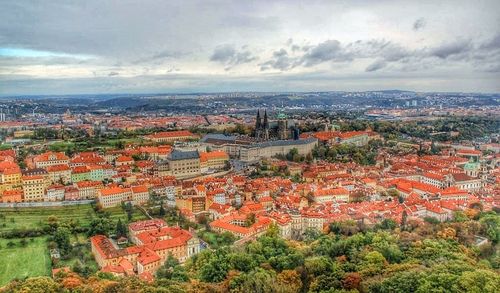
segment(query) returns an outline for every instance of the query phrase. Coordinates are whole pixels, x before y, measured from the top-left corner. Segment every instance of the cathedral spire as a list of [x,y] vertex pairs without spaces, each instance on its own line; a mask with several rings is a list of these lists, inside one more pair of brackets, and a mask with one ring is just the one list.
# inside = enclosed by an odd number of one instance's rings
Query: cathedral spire
[[256,119],[255,129],[256,131],[260,129],[261,127],[260,109],[258,109]]
[[269,129],[269,125],[267,113],[267,109],[266,108],[264,115],[263,128],[265,129]]

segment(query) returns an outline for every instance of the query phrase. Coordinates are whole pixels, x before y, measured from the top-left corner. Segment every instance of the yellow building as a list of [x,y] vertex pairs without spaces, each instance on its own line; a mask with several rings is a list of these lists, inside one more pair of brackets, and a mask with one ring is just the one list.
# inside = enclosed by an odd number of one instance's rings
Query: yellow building
[[32,130],[19,130],[14,132],[13,134],[14,138],[21,138],[30,137],[34,135],[34,131]]
[[201,171],[202,173],[214,170],[220,170],[225,168],[229,159],[229,155],[224,151],[213,151],[211,152],[201,152],[199,153],[200,159],[200,165]]
[[178,141],[184,141],[189,140],[196,139],[196,136],[192,133],[189,131],[184,130],[180,131],[177,131],[161,132],[145,136],[144,138],[147,140],[150,140],[157,143],[173,142]]
[[24,200],[28,202],[37,201],[43,201],[44,199],[45,191],[47,187],[46,181],[44,177],[40,175],[35,175],[31,176],[22,176],[22,184],[24,196]]
[[168,156],[169,168],[172,175],[179,179],[193,177],[195,177],[201,174],[200,163],[200,157],[198,151],[179,151],[175,150]]
[[6,190],[11,190],[17,187],[21,186],[22,181],[21,179],[22,175],[19,166],[15,162],[9,161],[0,162],[0,193]]

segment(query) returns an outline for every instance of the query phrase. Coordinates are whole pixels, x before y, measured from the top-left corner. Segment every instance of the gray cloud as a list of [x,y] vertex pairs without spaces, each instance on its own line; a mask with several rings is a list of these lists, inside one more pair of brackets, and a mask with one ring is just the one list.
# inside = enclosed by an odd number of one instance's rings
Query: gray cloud
[[218,62],[227,66],[227,69],[237,65],[251,62],[257,59],[257,57],[253,56],[251,52],[248,50],[243,49],[239,51],[232,45],[223,45],[217,47],[214,51],[210,58],[210,61]]
[[307,67],[313,66],[327,61],[345,61],[351,58],[344,53],[338,40],[328,40],[309,49],[307,53],[302,57],[302,63]]
[[424,28],[426,25],[426,20],[423,18],[418,18],[413,24],[413,30],[416,31],[417,31]]
[[118,72],[113,71],[109,73],[108,74],[109,77],[115,76],[118,76],[120,74]]
[[430,56],[439,57],[437,58],[445,59],[451,56],[460,54],[469,51],[472,47],[470,40],[461,40],[457,41],[448,43],[445,43],[439,46],[433,48],[429,51]]
[[272,60],[270,60],[261,64],[260,65],[260,70],[263,71],[271,69],[277,69],[283,71],[288,70],[296,66],[297,59],[295,58],[290,58],[287,51],[283,48],[279,50],[274,52]]
[[367,72],[371,72],[376,71],[383,68],[387,66],[387,62],[383,59],[378,59],[380,60],[377,60],[373,63],[368,66],[365,70]]
[[500,33],[497,33],[494,37],[487,41],[482,44],[481,44],[480,48],[482,49],[489,50],[493,50],[500,49]]

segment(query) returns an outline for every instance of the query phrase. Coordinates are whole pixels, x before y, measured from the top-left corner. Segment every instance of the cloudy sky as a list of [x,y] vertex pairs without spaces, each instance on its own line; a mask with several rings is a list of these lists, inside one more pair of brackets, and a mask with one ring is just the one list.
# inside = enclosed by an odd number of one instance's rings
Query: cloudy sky
[[301,1],[187,1],[123,0],[47,1],[1,0],[0,5],[0,95],[29,94],[201,92],[238,91],[301,91],[402,89],[422,91],[449,91],[500,92],[500,0],[406,1],[317,1],[313,0]]

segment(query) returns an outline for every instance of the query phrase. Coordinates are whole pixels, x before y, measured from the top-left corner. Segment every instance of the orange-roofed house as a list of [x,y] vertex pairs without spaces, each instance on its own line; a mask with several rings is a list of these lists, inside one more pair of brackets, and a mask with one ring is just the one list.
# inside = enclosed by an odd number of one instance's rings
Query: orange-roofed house
[[211,152],[201,152],[199,153],[200,159],[200,164],[201,172],[204,173],[211,171],[221,170],[225,168],[229,159],[229,155],[224,151],[213,151]]
[[15,190],[7,190],[2,192],[4,193],[0,195],[0,202],[5,203],[18,203],[23,201],[23,191],[18,189],[13,189]]
[[69,163],[69,158],[62,152],[45,152],[45,153],[35,156],[32,158],[33,168],[46,168],[50,166],[59,165],[68,165]]
[[164,263],[170,254],[182,263],[188,258],[200,252],[200,242],[197,237],[190,232],[177,227],[167,227],[163,220],[156,219],[132,223],[128,226],[131,233],[131,239],[135,246],[131,246],[124,248],[120,248],[113,244],[110,239],[103,235],[98,235],[91,237],[91,244],[92,252],[98,264],[102,271],[112,273],[119,276],[130,275],[147,276],[150,282],[160,266]]
[[150,140],[157,143],[172,142],[179,141],[183,141],[195,139],[197,138],[194,134],[189,131],[183,130],[182,131],[178,131],[160,132],[154,134],[148,135],[144,137],[145,139]]
[[462,200],[467,200],[469,196],[469,194],[467,191],[460,189],[456,187],[449,187],[445,189],[440,193],[440,197],[443,199]]
[[132,198],[133,204],[138,205],[145,203],[149,200],[149,190],[147,186],[143,185],[137,185],[139,186],[135,186],[131,187],[132,193]]
[[164,219],[152,219],[150,220],[146,220],[134,222],[129,224],[128,228],[129,232],[129,237],[131,238],[132,242],[136,243],[137,241],[136,236],[141,233],[148,231],[151,231],[160,230],[160,228],[168,226]]
[[272,222],[270,218],[265,216],[255,215],[255,221],[253,224],[247,225],[247,215],[249,214],[235,212],[235,213],[228,215],[214,221],[209,224],[212,229],[220,233],[228,232],[240,238],[250,239],[254,239],[258,237],[267,231]]
[[56,165],[48,166],[46,169],[48,173],[48,179],[52,184],[57,183],[61,183],[66,184],[70,182],[71,182],[71,169],[68,165],[62,164],[60,165]]
[[347,202],[349,201],[349,192],[347,189],[343,188],[331,188],[329,189],[319,189],[315,191],[314,190],[313,197],[316,203],[321,203],[336,201]]
[[114,187],[109,187],[101,189],[98,193],[98,200],[100,204],[101,204],[103,208],[107,208],[116,206],[126,201],[131,201],[132,194],[132,190],[130,188]]
[[124,202],[130,202],[135,205],[142,204],[146,202],[149,198],[149,191],[146,185],[140,185],[127,188],[115,186],[113,187],[108,187],[100,189],[97,194],[97,199],[101,204],[103,208],[107,208],[116,206]]
[[65,191],[65,187],[63,185],[59,184],[53,184],[48,187],[47,190],[45,197],[45,201],[60,201],[64,200]]
[[132,157],[128,156],[120,156],[116,158],[115,162],[115,166],[133,165],[134,163],[134,159]]
[[104,187],[102,182],[100,181],[80,181],[76,183],[75,182],[76,187],[78,190],[80,199],[93,199],[97,197],[98,191]]
[[90,171],[88,167],[86,166],[79,166],[72,168],[71,181],[75,183],[78,182],[88,180],[90,180]]
[[0,164],[0,193],[5,190],[8,190],[20,186],[22,182],[22,175],[21,170],[18,165],[14,162],[10,161],[2,161]]

